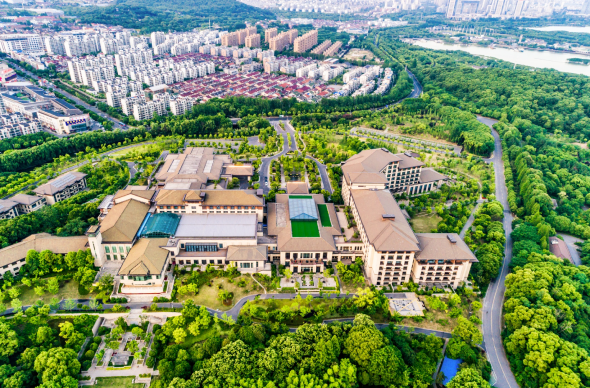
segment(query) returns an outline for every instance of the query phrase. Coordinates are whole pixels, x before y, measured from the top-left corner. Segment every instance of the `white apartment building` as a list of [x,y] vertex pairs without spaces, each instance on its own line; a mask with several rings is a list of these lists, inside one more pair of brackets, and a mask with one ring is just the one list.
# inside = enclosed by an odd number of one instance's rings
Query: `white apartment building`
[[126,93],[120,92],[106,92],[106,94],[107,104],[112,107],[116,108],[120,108],[122,99],[124,99],[126,95]]
[[3,35],[0,35],[0,52],[8,54],[14,51],[19,51],[28,54],[36,53],[41,54],[45,53],[43,41],[40,35],[36,34],[7,34]]
[[181,115],[191,110],[194,103],[193,99],[191,98],[179,97],[170,101],[170,109],[172,114],[175,115]]

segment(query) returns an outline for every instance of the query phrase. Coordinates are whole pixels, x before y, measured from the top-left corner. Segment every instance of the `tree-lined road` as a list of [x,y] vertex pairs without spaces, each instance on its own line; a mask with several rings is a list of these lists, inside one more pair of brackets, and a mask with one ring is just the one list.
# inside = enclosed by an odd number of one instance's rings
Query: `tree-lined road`
[[512,254],[512,241],[510,235],[512,231],[512,223],[513,217],[507,199],[508,195],[505,181],[501,141],[498,132],[491,127],[498,121],[493,119],[478,116],[479,121],[489,126],[494,138],[495,147],[492,157],[486,162],[493,162],[495,174],[496,199],[501,203],[504,208],[503,226],[506,234],[505,255],[499,277],[489,285],[483,305],[483,326],[484,347],[493,370],[493,375],[496,380],[494,386],[500,388],[519,388],[511,369],[503,345],[501,334],[502,328],[502,315],[505,290],[505,280],[508,273]]

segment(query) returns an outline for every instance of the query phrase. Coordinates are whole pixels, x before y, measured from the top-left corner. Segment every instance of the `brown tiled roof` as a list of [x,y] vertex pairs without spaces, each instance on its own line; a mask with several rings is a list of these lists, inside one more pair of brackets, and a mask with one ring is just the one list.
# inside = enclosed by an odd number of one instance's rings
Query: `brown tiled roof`
[[385,176],[379,172],[391,162],[401,161],[399,157],[384,149],[379,148],[377,149],[365,150],[347,160],[342,166],[343,174],[349,183],[387,183]]
[[[416,236],[419,240],[420,250],[416,255],[416,259],[421,260],[463,260],[473,262],[479,262],[475,256],[464,241],[455,233],[417,233]],[[447,236],[451,236],[455,243],[451,242]]]
[[169,253],[169,251],[159,247],[166,246],[168,238],[154,238],[156,239],[141,238],[132,247],[120,268],[118,274],[121,275],[156,275],[161,273]]
[[306,182],[288,182],[286,183],[287,193],[290,194],[308,194],[309,192],[308,187]]
[[131,243],[134,239],[143,221],[149,210],[150,206],[141,202],[133,200],[129,200],[124,202],[114,205],[100,224],[100,230],[102,235],[103,243],[116,242],[126,242]]
[[205,194],[205,200],[203,204],[207,206],[228,205],[257,206],[263,206],[263,198],[257,196],[254,191],[250,192],[243,190],[202,190]]
[[225,168],[225,173],[230,175],[237,176],[252,176],[254,172],[253,166],[251,165],[244,165],[238,166],[234,165],[230,165]]
[[41,195],[53,195],[76,182],[81,180],[88,175],[81,172],[76,171],[72,171],[62,175],[34,189],[34,192]]
[[[351,190],[351,195],[357,210],[364,229],[370,244],[372,244],[377,251],[419,251],[418,241],[412,229],[392,195],[386,190]],[[396,218],[388,218],[384,219],[382,215],[392,215]]]
[[20,204],[29,205],[30,205],[42,199],[42,197],[29,195],[25,194],[18,194],[9,199]]
[[253,245],[249,246],[245,245],[234,246],[228,246],[227,253],[227,261],[266,261],[267,257],[267,249],[265,245]]
[[399,167],[401,169],[423,166],[425,163],[415,158],[408,156],[403,153],[399,153],[401,154],[396,154],[394,155],[400,158]]
[[34,234],[19,242],[10,246],[0,249],[0,266],[2,266],[13,263],[25,258],[28,251],[33,250],[38,251],[49,250],[57,254],[67,254],[65,253],[81,250],[85,250],[88,238],[85,236],[59,237],[44,233]]
[[136,196],[143,199],[147,200],[151,200],[151,199],[155,193],[155,190],[118,190],[114,197],[114,201],[124,197],[128,195]]
[[422,169],[421,170],[420,179],[420,183],[437,182],[435,181],[446,180],[448,179],[448,177],[430,168],[424,168]]

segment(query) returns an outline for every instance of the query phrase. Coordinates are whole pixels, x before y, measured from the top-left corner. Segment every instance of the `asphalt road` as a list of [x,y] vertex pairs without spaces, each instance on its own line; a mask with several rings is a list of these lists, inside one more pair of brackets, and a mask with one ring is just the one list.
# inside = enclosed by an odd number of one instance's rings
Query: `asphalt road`
[[[270,179],[269,168],[272,160],[276,159],[286,154],[291,151],[288,142],[288,132],[282,130],[282,129],[279,125],[279,121],[275,120],[271,121],[269,120],[271,124],[274,128],[277,133],[283,137],[283,149],[281,152],[269,157],[263,158],[261,160],[261,164],[259,170],[259,182],[260,186],[263,190],[264,194],[268,194],[270,190]],[[292,139],[292,146],[296,148],[296,144],[295,139]]]
[[498,133],[491,127],[497,120],[478,116],[479,121],[489,126],[495,141],[494,155],[486,161],[494,163],[496,193],[496,198],[504,207],[504,214],[503,225],[506,235],[505,256],[499,277],[489,285],[483,305],[483,333],[484,341],[483,346],[486,350],[488,359],[492,366],[492,375],[495,380],[494,386],[500,388],[515,388],[519,387],[511,370],[503,345],[501,335],[502,327],[502,309],[504,301],[505,287],[505,280],[509,270],[509,265],[512,255],[512,241],[510,235],[512,231],[512,223],[513,217],[509,209],[502,157],[501,141]]

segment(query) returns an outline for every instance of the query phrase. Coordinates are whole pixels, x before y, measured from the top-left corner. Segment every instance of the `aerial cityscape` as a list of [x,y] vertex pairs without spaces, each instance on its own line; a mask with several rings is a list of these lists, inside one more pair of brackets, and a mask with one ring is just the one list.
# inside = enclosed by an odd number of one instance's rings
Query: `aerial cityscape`
[[87,385],[103,388],[590,388],[590,0],[311,0],[163,0],[155,3],[142,0],[5,0],[0,7],[0,388],[74,388]]

